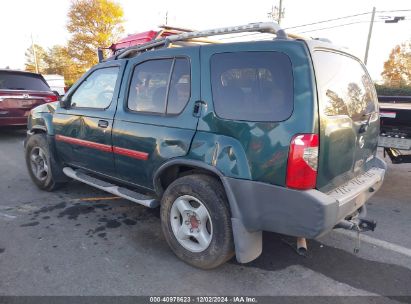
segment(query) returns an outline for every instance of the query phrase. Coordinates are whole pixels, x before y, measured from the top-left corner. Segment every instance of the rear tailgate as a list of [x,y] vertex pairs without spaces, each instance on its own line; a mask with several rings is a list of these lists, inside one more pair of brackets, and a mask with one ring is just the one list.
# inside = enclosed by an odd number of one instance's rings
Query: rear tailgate
[[51,92],[25,91],[13,90],[0,90],[0,117],[23,117],[28,116],[30,110],[39,105],[49,102],[56,101],[57,99],[56,95]]
[[[404,99],[404,102],[396,103],[387,102],[382,103],[380,102],[380,109],[381,131],[379,141],[379,146],[405,150],[411,150],[411,97],[381,97],[380,101],[385,99],[396,101]],[[408,103],[405,102],[407,98]]]
[[42,76],[38,74],[17,71],[5,70],[0,70],[0,118],[15,118],[27,116],[31,109],[39,105],[49,102],[56,101],[57,99],[56,95],[52,92]]
[[317,180],[317,188],[325,193],[345,184],[368,170],[376,153],[379,131],[378,103],[373,83],[363,65],[356,59],[344,53],[325,50],[315,50],[312,54],[316,76],[319,106],[320,128],[320,141],[319,160]]

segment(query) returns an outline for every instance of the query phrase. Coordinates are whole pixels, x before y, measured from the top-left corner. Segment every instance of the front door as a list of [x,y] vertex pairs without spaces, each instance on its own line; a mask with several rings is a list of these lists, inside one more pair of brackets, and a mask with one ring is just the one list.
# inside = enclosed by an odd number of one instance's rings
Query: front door
[[57,152],[63,162],[71,166],[81,168],[111,176],[115,173],[112,149],[111,134],[112,130],[114,113],[115,113],[121,79],[124,68],[124,63],[120,61],[115,61],[99,65],[87,73],[68,94],[67,99],[69,104],[68,109],[58,108],[53,118],[53,122],[55,133],[55,139]]
[[163,163],[169,159],[183,156],[188,153],[192,139],[195,133],[198,120],[196,113],[196,104],[200,99],[199,47],[183,49],[178,48],[144,53],[129,62],[130,67],[125,75],[120,100],[116,114],[113,130],[113,146],[115,165],[119,178],[126,181],[148,189],[153,189],[153,172]]

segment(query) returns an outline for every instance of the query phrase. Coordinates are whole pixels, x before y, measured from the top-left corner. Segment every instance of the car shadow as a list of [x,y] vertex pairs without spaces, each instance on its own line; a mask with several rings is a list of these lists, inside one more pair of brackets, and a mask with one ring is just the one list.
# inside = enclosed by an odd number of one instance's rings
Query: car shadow
[[0,140],[4,140],[20,138],[24,138],[26,135],[26,130],[27,130],[25,126],[13,127],[6,127],[2,126],[4,127],[0,127]]
[[[309,250],[306,258],[297,254],[290,244],[296,240],[294,239],[273,233],[264,233],[263,238],[263,252],[261,256],[253,262],[242,265],[245,267],[253,267],[265,270],[272,271],[280,270],[288,267],[292,265],[300,265],[322,274],[334,280],[365,291],[394,298],[400,301],[411,302],[411,297],[403,298],[395,298],[399,296],[411,296],[411,270],[401,266],[369,260],[360,257],[343,250],[324,245],[317,241],[313,240],[309,240]],[[234,259],[231,263],[238,264]]]

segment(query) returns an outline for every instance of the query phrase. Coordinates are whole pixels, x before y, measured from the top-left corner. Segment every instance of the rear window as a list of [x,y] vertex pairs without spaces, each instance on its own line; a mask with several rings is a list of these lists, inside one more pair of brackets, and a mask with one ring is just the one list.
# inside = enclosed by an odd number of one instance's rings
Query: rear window
[[293,108],[293,81],[291,61],[287,55],[277,52],[235,52],[231,53],[222,53],[213,55],[211,59],[211,80],[214,105],[216,113],[219,117],[227,119],[250,121],[279,121],[287,119],[291,115]]
[[314,60],[318,91],[321,106],[323,113],[330,116],[339,115],[347,115],[356,120],[376,110],[376,104],[377,100],[374,86],[372,81],[363,67],[357,60],[345,55],[323,51],[316,51],[313,55]]
[[0,72],[0,89],[13,90],[23,90],[46,91],[51,91],[47,84],[37,75],[19,73],[5,72]]

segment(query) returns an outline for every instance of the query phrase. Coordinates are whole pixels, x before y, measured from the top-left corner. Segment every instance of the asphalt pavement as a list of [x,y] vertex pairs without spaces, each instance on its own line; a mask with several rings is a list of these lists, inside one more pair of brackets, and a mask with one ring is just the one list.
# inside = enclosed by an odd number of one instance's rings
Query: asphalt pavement
[[[115,198],[111,195],[74,181],[54,193],[39,191],[31,181],[26,170],[23,154],[24,129],[1,129],[0,137],[0,296],[27,295],[175,295],[238,295],[261,296],[267,295],[318,296],[350,296],[381,295],[385,301],[409,302],[411,298],[402,298],[397,296],[411,296],[411,165],[392,165],[388,159],[389,167],[384,184],[379,192],[369,201],[368,216],[378,221],[377,231],[367,233],[361,243],[361,251],[357,254],[353,253],[355,242],[355,233],[335,231],[318,240],[308,240],[309,249],[307,258],[297,255],[290,244],[295,240],[272,233],[265,233],[263,254],[256,260],[247,264],[238,264],[234,259],[215,270],[205,271],[194,268],[179,260],[168,247],[161,232],[158,209],[152,210],[122,199]],[[363,297],[364,302],[375,303],[375,298]]]

